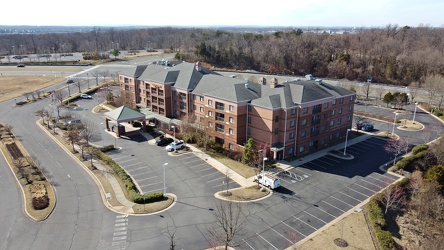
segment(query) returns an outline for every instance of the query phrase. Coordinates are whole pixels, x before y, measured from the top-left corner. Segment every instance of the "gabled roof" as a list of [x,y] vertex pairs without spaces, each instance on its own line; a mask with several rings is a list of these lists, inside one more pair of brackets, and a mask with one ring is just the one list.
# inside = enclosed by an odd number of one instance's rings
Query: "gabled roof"
[[138,111],[133,109],[126,106],[122,106],[120,107],[105,113],[105,117],[118,122],[122,122],[136,120],[145,120],[145,114],[141,113]]
[[[226,77],[217,75],[209,74],[211,75],[204,75],[199,83],[196,87],[193,92],[195,94],[202,95],[206,95],[218,98],[224,100],[234,102],[238,102],[247,101],[260,97],[260,85],[243,80],[242,79]],[[247,84],[247,87],[244,85]]]

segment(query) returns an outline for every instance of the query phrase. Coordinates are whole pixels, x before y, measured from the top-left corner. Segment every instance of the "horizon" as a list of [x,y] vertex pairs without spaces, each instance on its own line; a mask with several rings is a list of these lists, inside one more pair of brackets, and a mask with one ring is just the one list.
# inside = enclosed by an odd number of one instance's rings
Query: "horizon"
[[[48,6],[57,6],[58,2],[51,0],[32,1],[24,0],[25,9],[20,9],[19,16],[17,11],[3,11],[2,16],[2,26],[19,26],[114,27],[143,26],[152,27],[295,27],[361,27],[365,28],[384,27],[388,25],[408,26],[415,27],[421,26],[444,27],[440,12],[444,7],[444,1],[436,0],[424,0],[420,2],[413,0],[376,0],[366,3],[349,0],[339,0],[335,1],[321,0],[292,1],[288,0],[275,0],[273,5],[264,5],[228,0],[219,6],[215,11],[202,0],[186,1],[170,0],[166,7],[139,0],[135,0],[130,5],[121,7],[102,3],[83,0],[78,0],[74,6],[55,11],[48,11]],[[3,4],[5,10],[16,10],[16,3],[7,2]],[[138,14],[127,9],[147,10]]]

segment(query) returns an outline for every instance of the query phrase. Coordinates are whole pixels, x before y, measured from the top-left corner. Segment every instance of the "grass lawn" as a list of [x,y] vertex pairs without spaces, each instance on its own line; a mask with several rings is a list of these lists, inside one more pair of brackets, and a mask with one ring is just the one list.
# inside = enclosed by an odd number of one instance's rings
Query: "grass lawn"
[[208,155],[225,165],[231,169],[245,178],[249,178],[255,175],[255,170],[254,168],[237,161],[231,159],[225,156],[218,154],[210,152],[206,152]]
[[270,194],[270,190],[266,188],[261,189],[263,188],[260,186],[256,185],[248,187],[228,190],[230,191],[228,192],[232,194],[228,196],[223,195],[227,191],[223,191],[219,192],[219,194],[227,199],[237,201],[247,201],[259,199],[266,196]]
[[47,76],[0,76],[0,102],[16,98],[21,97],[20,100],[26,100],[26,98],[22,97],[24,93],[31,92],[59,83],[65,79],[61,77]]

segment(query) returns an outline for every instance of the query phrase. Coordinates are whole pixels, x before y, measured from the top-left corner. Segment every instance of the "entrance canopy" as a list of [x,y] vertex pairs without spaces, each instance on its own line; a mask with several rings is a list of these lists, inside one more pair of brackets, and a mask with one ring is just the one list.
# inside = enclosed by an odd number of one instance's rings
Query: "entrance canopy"
[[[132,121],[137,120],[142,121],[143,125],[143,128],[145,128],[145,114],[126,106],[122,106],[120,107],[105,113],[106,125],[107,130],[110,131],[109,125],[109,121],[115,121],[119,126],[119,123]],[[117,136],[120,137],[119,128],[117,131]]]

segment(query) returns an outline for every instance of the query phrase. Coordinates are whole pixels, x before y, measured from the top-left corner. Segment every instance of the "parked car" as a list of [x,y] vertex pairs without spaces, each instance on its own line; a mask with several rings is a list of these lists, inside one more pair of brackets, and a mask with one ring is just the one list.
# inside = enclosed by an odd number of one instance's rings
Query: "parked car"
[[173,139],[171,138],[165,137],[163,137],[157,140],[156,141],[156,145],[159,146],[164,146],[169,144],[173,142]]
[[354,126],[355,129],[357,130],[361,130],[363,125],[362,123],[356,123]]
[[18,64],[17,67],[25,67],[25,65],[23,64]]
[[178,141],[175,141],[171,143],[168,146],[167,145],[165,149],[169,152],[176,150],[181,149],[184,147],[184,141],[182,140]]
[[85,99],[92,99],[92,96],[90,95],[85,94],[81,94],[80,97],[80,98]]
[[373,131],[374,127],[372,124],[363,124],[361,129],[364,131],[368,132]]

